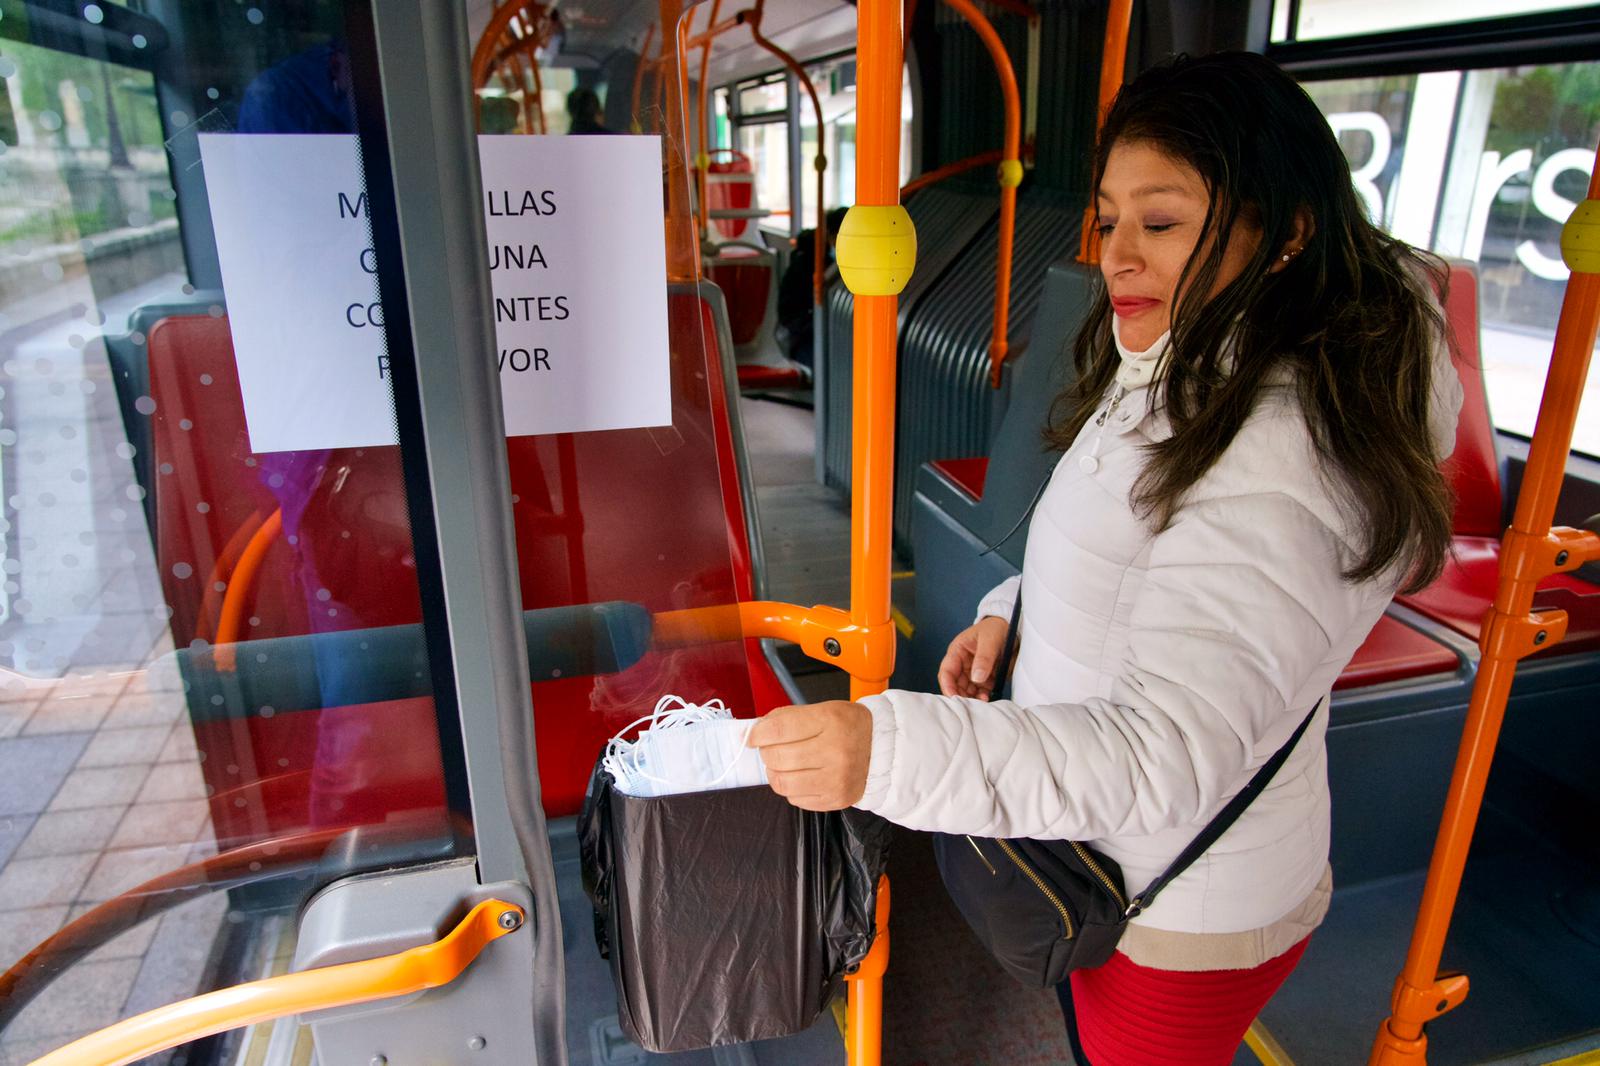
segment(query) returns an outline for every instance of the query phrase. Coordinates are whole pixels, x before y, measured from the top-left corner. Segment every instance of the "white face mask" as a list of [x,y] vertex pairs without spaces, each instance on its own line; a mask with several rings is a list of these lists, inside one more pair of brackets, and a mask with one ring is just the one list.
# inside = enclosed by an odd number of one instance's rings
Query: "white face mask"
[[[619,792],[633,797],[649,797],[766,784],[766,772],[759,751],[746,745],[754,721],[735,719],[719,699],[700,706],[687,703],[677,696],[664,696],[651,715],[625,728],[609,743],[603,764]],[[622,738],[636,725],[650,723],[632,743]]]

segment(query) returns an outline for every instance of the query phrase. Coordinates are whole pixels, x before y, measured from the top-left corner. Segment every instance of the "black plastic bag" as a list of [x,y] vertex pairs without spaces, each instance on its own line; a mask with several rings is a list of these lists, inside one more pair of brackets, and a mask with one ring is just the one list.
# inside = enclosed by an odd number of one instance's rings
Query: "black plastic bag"
[[597,763],[579,822],[584,887],[595,908],[597,944],[611,965],[623,1032],[651,1052],[676,1052],[792,1035],[813,1024],[872,946],[877,885],[884,868],[890,825],[877,816],[854,810],[825,813],[799,811],[765,785],[646,798],[622,795]]

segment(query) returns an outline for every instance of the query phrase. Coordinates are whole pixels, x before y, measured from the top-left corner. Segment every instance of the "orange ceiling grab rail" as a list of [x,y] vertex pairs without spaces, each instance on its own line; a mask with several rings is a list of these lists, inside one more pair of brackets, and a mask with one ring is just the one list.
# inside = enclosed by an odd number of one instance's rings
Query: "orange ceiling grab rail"
[[998,149],[976,154],[942,166],[911,179],[900,190],[902,199],[918,191],[960,174],[987,166],[997,166],[1004,157],[1003,150]]
[[1485,618],[1480,639],[1481,658],[1419,911],[1404,967],[1393,991],[1390,1017],[1378,1028],[1368,1066],[1425,1066],[1427,1050],[1425,1024],[1459,1005],[1469,992],[1466,974],[1440,975],[1438,969],[1518,660],[1564,638],[1567,614],[1559,610],[1532,611],[1535,588],[1541,579],[1600,559],[1600,532],[1551,526],[1564,477],[1577,414],[1600,325],[1600,169],[1596,167],[1587,192],[1563,228],[1560,241],[1564,262],[1571,269],[1555,337],[1552,357],[1512,523],[1503,537],[1497,595]]
[[993,329],[989,350],[991,387],[998,388],[1001,381],[1001,369],[1008,351],[1008,316],[1017,188],[1022,179],[1021,146],[1021,102],[1013,66],[1003,42],[988,20],[971,0],[944,0],[975,30],[993,59],[1001,84],[1004,103],[1004,132],[1002,152],[998,173],[1001,195]]
[[[542,105],[542,79],[535,53],[549,40],[551,9],[530,0],[507,0],[494,11],[474,49],[471,70],[474,89],[482,89],[498,74],[502,81],[523,92],[523,125],[526,133],[546,133]],[[532,74],[522,66],[525,57]],[[481,98],[475,104],[481,112]]]
[[90,1035],[35,1060],[30,1066],[121,1066],[205,1036],[290,1015],[381,1000],[440,987],[456,979],[490,942],[515,931],[525,923],[522,908],[493,898],[476,905],[456,927],[439,941],[387,956],[287,974],[201,995],[141,1014]]
[[814,306],[821,306],[824,300],[826,257],[828,238],[826,223],[825,180],[827,161],[825,153],[825,128],[820,101],[813,83],[802,65],[789,53],[764,36],[760,30],[765,0],[758,0],[754,8],[734,16],[748,25],[755,43],[781,61],[796,77],[810,99],[816,124],[818,143],[813,162],[816,190],[816,212],[814,242],[813,287]]
[[526,5],[526,0],[507,0],[494,10],[484,30],[476,43],[471,63],[472,81],[475,88],[486,84],[495,64],[497,48],[504,34]]
[[826,256],[828,237],[826,226],[825,188],[826,160],[823,114],[815,87],[804,67],[794,56],[763,35],[761,25],[765,0],[758,0],[754,7],[738,12],[722,23],[717,21],[721,0],[713,0],[707,29],[696,35],[689,35],[685,26],[680,34],[680,57],[686,61],[688,48],[702,47],[701,74],[698,92],[700,138],[697,158],[700,229],[702,243],[709,235],[709,212],[706,207],[708,176],[711,154],[708,148],[707,127],[708,72],[711,46],[717,37],[741,26],[748,26],[755,44],[779,60],[794,75],[809,97],[818,131],[817,153],[813,158],[816,187],[816,216],[814,241],[813,294],[814,305],[821,306],[825,294]]
[[[1097,135],[1123,82],[1132,9],[1132,0],[1110,0],[1103,47],[1096,118]],[[1100,241],[1096,226],[1097,209],[1091,190],[1091,201],[1085,208],[1080,236],[1079,263],[1098,265],[1100,261]]]

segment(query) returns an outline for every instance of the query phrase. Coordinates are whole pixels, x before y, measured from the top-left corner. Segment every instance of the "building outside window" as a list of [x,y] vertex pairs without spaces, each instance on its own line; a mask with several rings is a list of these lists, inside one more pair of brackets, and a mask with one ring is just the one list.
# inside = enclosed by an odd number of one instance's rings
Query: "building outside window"
[[[1499,428],[1524,436],[1532,434],[1568,272],[1559,255],[1560,227],[1585,194],[1600,132],[1600,62],[1370,77],[1307,83],[1306,88],[1328,119],[1348,157],[1357,189],[1375,220],[1400,239],[1442,255],[1478,265],[1483,362],[1492,416]],[[1573,447],[1600,457],[1600,382],[1591,378]]]

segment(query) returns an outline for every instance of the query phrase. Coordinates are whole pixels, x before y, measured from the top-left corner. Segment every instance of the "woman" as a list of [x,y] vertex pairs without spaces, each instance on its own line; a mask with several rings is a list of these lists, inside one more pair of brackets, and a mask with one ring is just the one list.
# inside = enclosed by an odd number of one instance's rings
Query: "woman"
[[[1451,528],[1451,495],[1437,465],[1451,451],[1460,393],[1429,287],[1442,281],[1436,262],[1383,235],[1364,216],[1340,148],[1314,104],[1291,79],[1258,55],[1230,54],[1163,64],[1124,88],[1107,117],[1094,166],[1104,285],[1076,343],[1077,382],[1060,400],[1047,438],[1065,451],[1033,518],[1023,573],[984,598],[977,623],[954,639],[940,670],[941,696],[907,692],[774,711],[752,731],[777,791],[808,810],[857,805],[910,828],[986,836],[1088,840],[1120,865],[1130,888],[1151,882],[1317,705],[1319,710],[1286,764],[1223,838],[1132,922],[1111,962],[1070,976],[1081,1049],[1094,1066],[1229,1063],[1248,1024],[1297,962],[1329,902],[1329,808],[1324,743],[1329,689],[1397,590],[1423,587],[1441,569]],[[991,702],[993,668],[1020,585],[1025,606],[1011,699]]]

